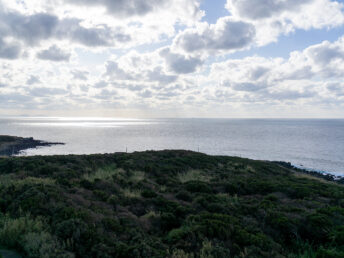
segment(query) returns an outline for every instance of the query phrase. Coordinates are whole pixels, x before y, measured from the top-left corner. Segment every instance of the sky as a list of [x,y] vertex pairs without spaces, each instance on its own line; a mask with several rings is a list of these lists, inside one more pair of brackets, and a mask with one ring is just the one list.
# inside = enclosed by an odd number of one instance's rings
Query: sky
[[0,0],[0,116],[74,116],[148,118],[169,117],[248,118],[344,118],[344,0],[140,0]]

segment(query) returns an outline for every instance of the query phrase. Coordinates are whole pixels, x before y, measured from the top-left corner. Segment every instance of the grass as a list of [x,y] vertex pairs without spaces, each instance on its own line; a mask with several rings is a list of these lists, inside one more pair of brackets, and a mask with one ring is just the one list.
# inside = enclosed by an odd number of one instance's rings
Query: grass
[[211,178],[210,176],[205,175],[205,173],[203,171],[199,170],[190,170],[185,173],[182,173],[178,174],[178,178],[181,183],[185,183],[190,181],[194,181],[209,182]]
[[129,198],[140,198],[142,193],[142,191],[137,189],[133,190],[129,188],[125,188],[125,190],[124,188],[122,192],[124,196],[124,197]]
[[129,177],[129,181],[134,182],[132,183],[137,183],[145,179],[145,172],[139,171],[133,171],[135,172],[130,172],[133,174]]
[[52,185],[56,183],[54,179],[50,178],[30,177],[26,177],[22,179],[18,179],[15,174],[3,174],[5,175],[0,175],[0,187],[8,187],[12,185],[18,186],[29,185]]
[[162,215],[161,214],[160,212],[152,211],[152,210],[146,213],[146,214],[141,217],[144,218],[149,219],[152,218],[158,218]]
[[108,167],[101,168],[92,173],[88,173],[83,175],[82,178],[91,182],[93,182],[98,179],[99,180],[105,180],[110,179],[113,175],[118,174],[123,172],[123,170],[122,169],[118,169],[114,166],[106,166]]

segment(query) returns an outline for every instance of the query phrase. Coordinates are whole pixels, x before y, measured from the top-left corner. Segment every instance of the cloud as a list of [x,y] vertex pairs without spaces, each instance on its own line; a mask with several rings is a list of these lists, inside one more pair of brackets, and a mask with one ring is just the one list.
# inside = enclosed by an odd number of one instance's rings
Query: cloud
[[39,87],[35,87],[37,88],[31,88],[29,91],[30,95],[36,97],[53,97],[57,95],[64,95],[68,93],[65,89],[57,88]]
[[200,19],[204,13],[199,10],[200,0],[125,0],[127,1],[121,0],[64,0],[65,3],[71,4],[78,5],[82,7],[105,7],[106,13],[117,19],[132,18],[142,17],[150,15],[158,15],[161,13],[165,14],[167,10],[168,16],[166,15],[161,17],[174,20],[186,21],[190,19]]
[[201,66],[203,64],[203,60],[199,57],[189,57],[176,53],[171,52],[170,48],[165,48],[160,51],[160,55],[165,59],[168,69],[178,74],[184,74],[191,73],[195,72],[197,68]]
[[344,97],[344,84],[340,82],[336,82],[338,83],[328,83],[326,86],[329,92],[336,95],[338,97]]
[[69,40],[70,42],[77,43],[90,47],[108,46],[112,46],[116,45],[116,42],[121,44],[127,43],[132,40],[130,35],[124,32],[124,29],[120,27],[111,28],[104,24],[91,27],[81,26],[82,20],[74,18],[69,18],[59,19],[57,16],[45,13],[28,14],[24,14],[14,11],[8,11],[6,12],[0,9],[0,33],[5,36],[9,36],[21,41],[30,46],[36,46],[40,45],[42,41],[46,41],[50,39],[61,40]]
[[3,31],[6,35],[10,35],[18,39],[22,40],[27,44],[32,45],[36,45],[42,40],[48,39],[53,36],[54,31],[57,26],[59,21],[57,17],[49,14],[41,13],[26,16],[16,12],[0,13],[0,24],[2,25]]
[[71,53],[66,52],[55,45],[53,45],[48,48],[48,49],[38,52],[36,56],[37,58],[43,60],[47,60],[57,62],[61,62],[63,61],[68,62],[71,56]]
[[323,43],[310,47],[306,50],[308,56],[313,59],[314,63],[316,63],[322,65],[326,65],[332,62],[336,62],[337,61],[342,62],[344,59],[344,49],[343,45],[344,41],[343,37],[342,39],[334,43],[333,44],[328,41],[324,41]]
[[278,0],[228,0],[226,4],[226,8],[231,11],[237,16],[254,20],[259,19],[269,18],[275,15],[278,15],[283,12],[288,11],[296,11],[300,9],[300,6],[305,5],[313,0],[302,0],[304,1],[296,0],[282,0],[284,1]]
[[[134,81],[148,83],[157,83],[160,85],[166,85],[178,81],[178,75],[173,73],[185,73],[194,71],[198,65],[202,64],[197,58],[188,58],[182,55],[171,53],[169,49],[165,48],[166,49],[161,49],[148,53],[141,54],[135,51],[132,51],[115,60],[109,60],[106,64],[105,70],[106,68],[105,76],[113,80],[121,80]],[[165,61],[171,69],[172,73],[165,69]]]
[[89,47],[110,46],[115,46],[116,42],[122,43],[126,43],[131,41],[131,36],[123,32],[121,28],[116,28],[116,31],[114,31],[109,27],[105,25],[100,25],[96,27],[90,28],[86,28],[80,25],[81,20],[77,19],[65,19],[60,21],[59,25],[56,29],[56,34],[55,36],[59,39],[69,38],[72,42],[76,42]]
[[174,82],[179,78],[177,77],[179,76],[166,74],[161,66],[159,66],[151,70],[150,69],[147,73],[147,79],[150,81],[156,81],[163,84],[169,84]]
[[221,84],[226,87],[231,87],[233,90],[238,91],[243,91],[252,92],[257,91],[261,89],[263,89],[267,87],[267,85],[263,83],[245,82],[233,83],[229,81],[226,81]]
[[295,0],[227,0],[226,9],[237,19],[252,23],[256,29],[257,40],[256,43],[260,46],[277,41],[278,37],[282,34],[286,35],[298,29],[306,30],[336,27],[344,24],[343,4],[336,1],[326,0],[305,0],[301,1]]
[[94,85],[95,88],[103,88],[108,86],[108,82],[107,82],[103,80],[99,81],[96,83]]
[[26,83],[27,85],[31,85],[35,84],[40,83],[40,81],[39,77],[31,75],[28,79]]
[[281,104],[290,101],[303,101],[304,103],[325,102],[341,103],[344,91],[342,80],[344,73],[344,37],[343,37],[334,42],[325,41],[319,44],[310,46],[302,51],[295,51],[291,53],[288,59],[276,58],[267,58],[255,56],[238,59],[228,60],[212,64],[210,73],[206,80],[208,85],[206,88],[211,97],[207,97],[209,100],[217,102],[230,102],[273,103]]
[[71,71],[72,76],[73,74],[73,79],[87,81],[88,79],[89,72],[87,71],[78,70],[75,70]]
[[233,50],[239,50],[247,47],[254,41],[255,35],[255,29],[252,24],[236,20],[230,17],[223,17],[218,20],[216,24],[211,24],[203,23],[194,29],[188,29],[181,32],[176,38],[174,42],[176,48],[180,48],[186,52],[192,53],[199,52],[206,52],[212,54],[224,53]]
[[15,43],[8,43],[2,39],[0,37],[0,58],[7,59],[18,59],[21,53],[21,48],[19,44]]
[[83,5],[105,6],[108,12],[109,13],[123,18],[133,16],[142,16],[154,11],[157,9],[166,7],[173,1],[167,0],[125,0],[127,1],[121,0],[64,0],[68,3]]
[[106,71],[105,75],[109,77],[110,78],[117,80],[133,80],[134,77],[131,74],[120,67],[119,66],[118,62],[114,61],[108,61],[106,64]]

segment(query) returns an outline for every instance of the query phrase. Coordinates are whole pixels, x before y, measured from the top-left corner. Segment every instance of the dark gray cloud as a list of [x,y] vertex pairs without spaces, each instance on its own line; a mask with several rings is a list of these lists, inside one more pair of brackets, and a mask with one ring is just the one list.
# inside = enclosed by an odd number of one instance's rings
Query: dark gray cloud
[[27,85],[31,85],[35,84],[40,83],[40,81],[39,77],[31,75],[28,79],[26,83]]
[[121,17],[142,16],[154,11],[154,10],[165,7],[172,1],[168,0],[65,0],[65,2],[85,6],[90,6],[88,5],[99,6],[105,6],[108,12],[108,13]]
[[228,0],[227,7],[230,11],[234,9],[240,17],[247,18],[254,20],[259,19],[268,18],[281,13],[284,11],[299,10],[300,6],[308,3],[314,0],[254,0]]
[[57,17],[52,15],[41,13],[33,15],[23,15],[19,13],[13,12],[6,13],[0,13],[0,23],[4,29],[5,33],[14,37],[22,40],[27,44],[32,45],[36,45],[42,40],[48,39],[52,37],[54,33],[54,31],[58,25],[59,21]]
[[[39,13],[32,15],[25,15],[18,12],[5,12],[0,8],[0,35],[4,37],[9,36],[21,41],[30,46],[38,46],[42,41],[50,39],[67,40],[87,46],[91,47],[106,46],[113,46],[117,43],[125,43],[131,41],[131,36],[123,31],[123,29],[117,27],[114,30],[105,25],[103,25],[91,28],[87,28],[81,25],[82,20],[76,19],[60,19],[56,16],[44,13]],[[13,59],[18,57],[20,49],[18,46],[12,45],[14,46],[5,46],[9,55],[2,54],[4,57]],[[4,41],[0,40],[0,52],[1,50],[1,45],[3,49]]]
[[165,48],[160,51],[160,55],[164,58],[169,69],[174,72],[178,74],[184,74],[191,73],[195,72],[197,68],[203,64],[203,60],[199,57],[189,57],[176,53],[171,52],[170,48]]
[[[7,59],[18,59],[21,53],[21,48],[19,44],[13,43],[7,43],[3,40],[0,38],[0,58]],[[1,37],[1,34],[0,36]]]
[[252,24],[239,21],[234,21],[229,17],[225,17],[219,19],[215,25],[211,25],[205,28],[199,29],[186,30],[178,35],[175,41],[175,45],[181,48],[187,52],[206,51],[211,53],[223,50],[225,51],[245,48],[253,42],[255,35],[255,28]]
[[66,52],[55,45],[52,45],[49,49],[43,50],[37,53],[36,57],[43,60],[47,60],[56,62],[60,62],[64,61],[68,62],[71,56],[71,54],[67,52]]
[[80,25],[81,20],[77,19],[65,19],[60,21],[59,25],[56,29],[56,37],[60,39],[69,38],[71,41],[79,43],[83,45],[91,47],[104,46],[114,46],[116,41],[122,43],[131,41],[131,36],[121,31],[118,27],[116,31],[112,31],[108,26],[104,25],[94,28],[86,28]]

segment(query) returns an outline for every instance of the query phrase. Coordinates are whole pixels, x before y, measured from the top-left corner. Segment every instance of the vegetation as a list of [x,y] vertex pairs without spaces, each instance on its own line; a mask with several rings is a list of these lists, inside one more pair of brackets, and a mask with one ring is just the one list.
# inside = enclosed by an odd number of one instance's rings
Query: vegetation
[[15,251],[27,257],[172,257],[176,258],[269,257],[344,257],[344,185],[302,174],[282,164],[244,159],[233,157],[213,156],[185,151],[148,151],[133,154],[120,153],[103,155],[15,157],[0,159],[0,245],[3,249]]

